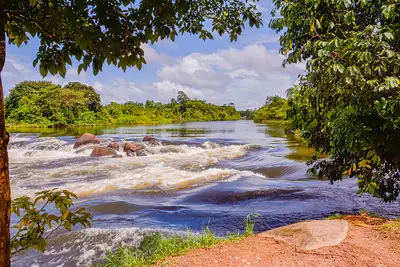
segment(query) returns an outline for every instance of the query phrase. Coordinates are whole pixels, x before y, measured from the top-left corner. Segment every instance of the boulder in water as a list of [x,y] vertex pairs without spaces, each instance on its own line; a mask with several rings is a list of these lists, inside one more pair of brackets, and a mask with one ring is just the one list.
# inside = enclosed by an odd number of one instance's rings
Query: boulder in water
[[126,143],[124,147],[124,153],[125,151],[128,157],[141,156],[146,156],[146,154],[144,150],[145,148],[145,146],[141,144],[131,143]]
[[98,139],[95,135],[88,133],[86,133],[76,140],[76,141],[73,148],[76,149],[80,147],[81,146],[89,144],[98,144],[100,143],[100,139]]
[[141,144],[131,143],[126,143],[124,146],[124,152],[132,151],[135,152],[142,150],[146,147],[145,146]]
[[107,147],[110,148],[111,148],[117,151],[119,150],[120,146],[118,143],[114,142],[110,142]]
[[117,155],[116,151],[112,148],[106,147],[95,147],[92,151],[91,156],[94,157],[112,156],[113,156]]

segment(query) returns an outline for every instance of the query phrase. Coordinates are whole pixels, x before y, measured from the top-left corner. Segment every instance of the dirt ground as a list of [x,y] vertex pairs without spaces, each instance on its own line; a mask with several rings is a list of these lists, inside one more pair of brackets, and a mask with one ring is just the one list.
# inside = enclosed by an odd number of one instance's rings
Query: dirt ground
[[343,218],[349,222],[349,227],[347,237],[340,245],[322,248],[310,251],[301,251],[294,246],[271,238],[262,237],[258,235],[244,239],[240,241],[224,243],[208,249],[200,249],[194,250],[185,255],[167,259],[158,264],[158,266],[177,266],[181,267],[204,266],[272,266],[280,267],[285,266],[291,267],[302,266],[349,266],[400,267],[400,229],[397,227],[385,227],[394,223],[383,219],[370,217],[365,216],[348,216]]

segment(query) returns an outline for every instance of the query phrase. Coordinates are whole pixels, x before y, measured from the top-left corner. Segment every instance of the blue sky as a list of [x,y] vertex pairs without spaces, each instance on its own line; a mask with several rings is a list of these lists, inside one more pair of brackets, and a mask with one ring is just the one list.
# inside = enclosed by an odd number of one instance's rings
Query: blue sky
[[[228,36],[215,36],[215,40],[202,41],[196,36],[184,35],[178,36],[174,42],[164,40],[152,46],[147,44],[143,45],[147,62],[141,71],[134,68],[129,69],[125,72],[112,66],[105,66],[102,72],[95,76],[89,70],[78,75],[76,62],[69,67],[65,80],[59,76],[49,76],[45,79],[61,85],[71,81],[79,81],[92,86],[100,93],[103,105],[113,101],[121,103],[128,101],[136,101],[143,102],[148,99],[163,102],[169,102],[171,98],[176,97],[178,91],[185,91],[190,98],[202,99],[215,104],[227,104],[233,101],[238,109],[257,108],[263,105],[267,96],[272,95],[285,96],[285,91],[296,81],[299,74],[304,72],[304,64],[289,66],[285,68],[281,66],[283,58],[278,52],[279,46],[278,35],[268,27],[272,5],[271,0],[262,0],[259,5],[260,10],[263,14],[264,26],[259,29],[247,27],[243,35],[239,37],[237,42],[230,43]],[[38,46],[38,40],[31,40],[28,44],[20,47],[8,46],[6,63],[3,73],[3,83],[7,94],[18,83],[25,80],[42,80],[37,67],[33,68],[32,63],[35,58]]]

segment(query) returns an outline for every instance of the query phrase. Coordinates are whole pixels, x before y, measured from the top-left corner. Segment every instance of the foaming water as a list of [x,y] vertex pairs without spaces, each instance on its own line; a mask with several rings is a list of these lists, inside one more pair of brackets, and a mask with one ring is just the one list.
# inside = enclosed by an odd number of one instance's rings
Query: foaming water
[[[70,190],[79,196],[75,208],[84,207],[94,215],[93,229],[79,229],[70,233],[60,232],[50,240],[45,254],[33,251],[22,253],[13,258],[13,266],[86,266],[102,259],[107,250],[114,250],[121,246],[136,246],[146,233],[153,231],[171,231],[180,234],[188,228],[196,232],[207,226],[220,235],[244,229],[243,219],[250,213],[256,213],[260,215],[255,231],[261,231],[302,220],[322,218],[334,212],[355,213],[363,208],[387,216],[400,216],[400,206],[398,202],[385,204],[367,195],[357,195],[357,180],[349,179],[331,185],[325,180],[317,180],[306,174],[305,160],[310,156],[310,151],[301,143],[285,132],[281,125],[255,124],[249,121],[230,122],[206,122],[152,126],[101,128],[77,128],[57,130],[46,129],[41,133],[13,133],[9,147],[12,198],[24,195],[33,196],[34,192],[45,189],[58,188]],[[75,138],[85,132],[92,132],[101,139],[101,146],[106,146],[110,140],[120,143],[120,148],[126,142],[140,143],[144,135],[153,135],[159,140],[167,141],[155,146],[145,145],[144,156],[128,157],[120,149],[118,158],[109,157],[97,158],[90,157],[93,145],[73,149]],[[12,216],[12,224],[19,219]]]
[[[251,171],[241,171],[233,169],[212,167],[222,160],[231,160],[242,157],[247,154],[252,145],[236,145],[222,146],[218,144],[207,142],[199,146],[184,144],[179,145],[155,146],[146,146],[145,150],[146,156],[138,157],[126,157],[120,150],[121,158],[91,158],[90,154],[93,146],[89,145],[74,151],[72,142],[60,140],[56,138],[40,138],[34,137],[30,139],[24,138],[22,142],[18,137],[14,137],[10,149],[10,162],[13,166],[11,173],[13,196],[32,195],[32,189],[50,189],[55,187],[72,191],[79,196],[88,196],[104,192],[123,189],[144,189],[149,188],[163,191],[184,189],[213,182],[253,175]],[[107,145],[108,138],[102,142]]]

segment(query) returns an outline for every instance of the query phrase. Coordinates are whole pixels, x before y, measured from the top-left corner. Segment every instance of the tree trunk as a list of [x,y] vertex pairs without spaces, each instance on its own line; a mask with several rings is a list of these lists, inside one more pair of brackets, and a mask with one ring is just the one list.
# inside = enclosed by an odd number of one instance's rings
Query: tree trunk
[[11,195],[8,162],[8,155],[7,150],[8,138],[6,134],[5,120],[3,87],[2,85],[1,74],[5,63],[6,53],[5,26],[4,15],[1,9],[0,12],[0,267],[10,267],[10,219]]

